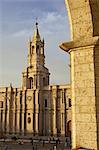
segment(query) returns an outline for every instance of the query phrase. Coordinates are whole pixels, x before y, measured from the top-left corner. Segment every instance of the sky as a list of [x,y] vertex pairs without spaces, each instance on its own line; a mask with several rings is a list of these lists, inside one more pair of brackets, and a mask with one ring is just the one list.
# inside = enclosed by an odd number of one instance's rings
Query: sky
[[40,34],[43,39],[44,36],[45,42],[45,64],[51,74],[50,77],[50,84],[65,84],[70,82],[70,77],[69,58],[69,54],[66,53],[59,48],[59,46],[62,42],[69,41],[70,39],[70,31],[67,11],[65,5],[65,0],[0,0],[0,86],[9,86],[11,82],[14,87],[20,87],[22,83],[22,72],[27,66],[28,41],[31,36],[32,38],[35,27],[36,18],[38,18],[39,28]]

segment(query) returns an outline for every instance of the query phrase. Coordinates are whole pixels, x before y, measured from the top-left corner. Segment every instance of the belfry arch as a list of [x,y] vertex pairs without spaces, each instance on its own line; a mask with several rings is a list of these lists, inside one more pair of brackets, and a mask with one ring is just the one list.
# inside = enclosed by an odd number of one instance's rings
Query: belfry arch
[[79,148],[88,149],[92,150],[90,149],[98,150],[99,148],[99,0],[65,0],[66,5],[68,12],[70,22],[71,30],[71,41],[69,42],[65,42],[60,45],[60,48],[69,53],[70,54],[71,72],[71,79],[72,101],[72,149],[81,149]]

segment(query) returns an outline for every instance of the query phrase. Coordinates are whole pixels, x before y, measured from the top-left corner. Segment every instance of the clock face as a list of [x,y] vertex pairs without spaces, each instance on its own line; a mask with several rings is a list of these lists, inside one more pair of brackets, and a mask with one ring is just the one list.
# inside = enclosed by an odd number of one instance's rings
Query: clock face
[[31,101],[32,100],[32,96],[27,96],[27,100]]

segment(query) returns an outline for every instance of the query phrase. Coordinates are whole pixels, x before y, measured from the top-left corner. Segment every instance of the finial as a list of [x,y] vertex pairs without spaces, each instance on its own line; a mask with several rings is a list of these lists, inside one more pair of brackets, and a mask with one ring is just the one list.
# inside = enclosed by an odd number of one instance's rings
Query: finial
[[38,18],[36,16],[36,28],[38,25]]
[[10,83],[10,87],[12,88],[12,83]]

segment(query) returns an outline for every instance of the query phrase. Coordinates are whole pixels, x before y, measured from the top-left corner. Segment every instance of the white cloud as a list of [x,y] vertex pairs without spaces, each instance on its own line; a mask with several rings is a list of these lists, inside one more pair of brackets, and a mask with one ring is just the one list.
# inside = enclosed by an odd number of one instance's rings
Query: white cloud
[[24,30],[23,28],[23,30],[13,33],[12,36],[17,38],[18,37],[27,36],[25,35],[29,34],[28,30]]
[[[65,83],[69,81],[68,73],[69,71],[68,67],[66,67],[66,64],[69,64],[69,60],[66,55],[66,53],[62,53],[61,49],[60,51],[59,48],[59,44],[67,39],[69,39],[69,34],[70,34],[69,30],[68,19],[65,13],[65,15],[61,14],[63,13],[51,12],[42,12],[42,17],[40,17],[39,22],[40,25],[39,25],[41,36],[42,38],[44,35],[45,41],[45,49],[46,59],[47,65],[46,65],[51,73],[51,83],[57,83],[55,84],[61,83]],[[15,68],[17,65],[16,78],[14,74],[14,78],[13,79],[13,74],[14,73],[10,74],[13,81],[15,81],[17,83],[20,79],[20,72],[22,72],[22,65],[25,64],[27,57],[26,57],[24,61],[24,53],[27,53],[27,48],[25,44],[25,42],[26,38],[33,34],[32,24],[30,24],[34,22],[30,21],[22,20],[18,20],[20,21],[15,23],[19,23],[15,25],[17,26],[18,24],[18,28],[17,31],[16,31],[11,34],[9,33],[8,37],[6,37],[6,44],[7,46],[5,48],[6,50],[10,52],[11,56],[9,56],[9,59],[11,59],[12,54],[15,55],[12,53],[18,53],[16,54],[15,54],[16,60],[14,60],[13,68]],[[9,68],[9,71],[11,71],[11,68]],[[7,41],[10,39],[11,42]],[[20,27],[20,23],[21,25],[22,23],[21,28]],[[18,62],[16,62],[17,60],[18,57]],[[10,77],[7,79],[10,80]],[[7,48],[9,45],[9,49]],[[5,59],[5,62],[7,65],[6,61]],[[5,79],[7,78],[5,77],[4,77]],[[19,71],[18,69],[19,66]],[[22,27],[23,25],[23,29]]]
[[48,12],[47,17],[46,15],[45,22],[48,23],[52,23],[56,22],[56,21],[61,19],[61,16],[55,12]]

